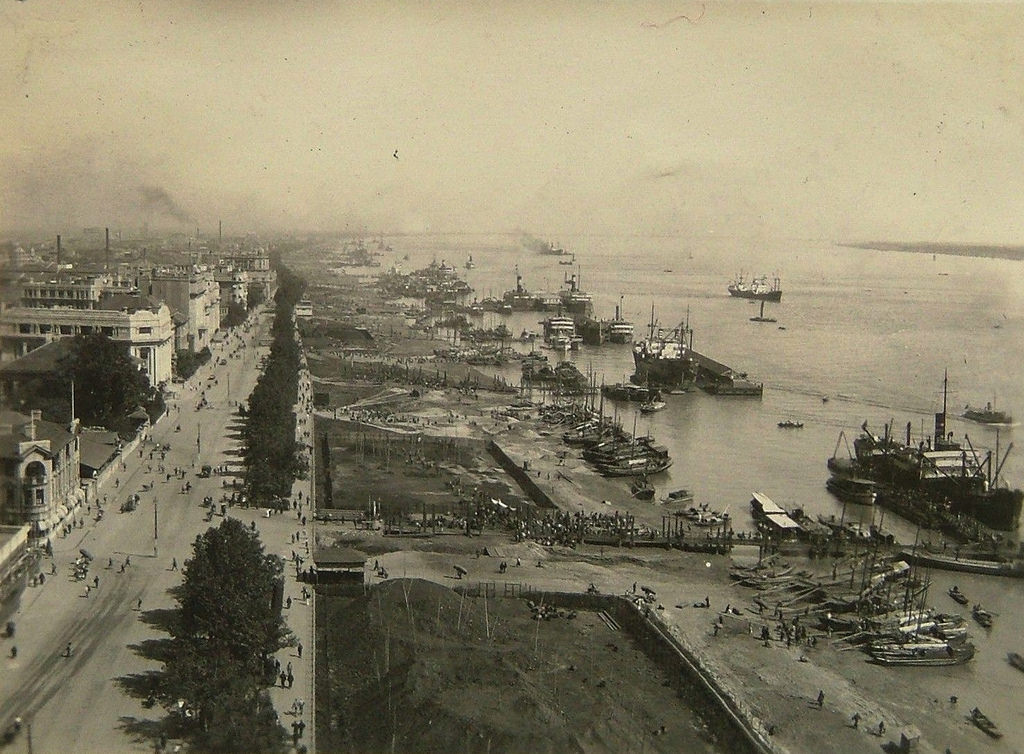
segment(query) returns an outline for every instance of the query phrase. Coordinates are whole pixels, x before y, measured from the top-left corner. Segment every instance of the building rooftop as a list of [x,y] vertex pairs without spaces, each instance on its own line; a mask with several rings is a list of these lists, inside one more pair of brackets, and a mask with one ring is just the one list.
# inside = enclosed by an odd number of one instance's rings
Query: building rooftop
[[49,342],[31,351],[18,359],[0,364],[0,377],[15,376],[36,376],[55,373],[58,369],[61,359],[71,353],[71,340],[66,337]]

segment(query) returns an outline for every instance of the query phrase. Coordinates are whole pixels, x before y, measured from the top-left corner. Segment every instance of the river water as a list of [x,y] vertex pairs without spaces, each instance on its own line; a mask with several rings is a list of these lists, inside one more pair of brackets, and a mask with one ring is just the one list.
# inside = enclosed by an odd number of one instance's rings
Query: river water
[[[758,241],[712,238],[696,241],[662,237],[552,239],[576,254],[576,268],[558,265],[559,258],[529,251],[512,236],[406,236],[387,239],[395,250],[380,257],[385,269],[397,261],[406,272],[443,259],[458,266],[480,299],[514,287],[517,265],[527,289],[557,291],[570,269],[580,272],[582,288],[593,295],[596,317],[610,319],[622,295],[624,316],[634,322],[636,339],[645,335],[653,307],[659,324],[671,327],[689,317],[695,349],[765,384],[763,399],[714,397],[699,391],[666,397],[668,408],[648,418],[619,403],[622,425],[652,434],[670,449],[675,465],[653,480],[660,493],[679,487],[692,488],[698,501],[731,511],[736,529],[750,529],[749,504],[752,490],[762,491],[785,507],[802,506],[809,514],[841,515],[844,507],[825,490],[827,458],[848,453],[841,432],[851,443],[865,421],[877,435],[889,421],[901,438],[909,421],[915,438],[933,433],[933,413],[942,409],[944,371],[949,371],[947,428],[962,442],[966,434],[978,453],[1007,449],[1019,427],[985,427],[957,418],[966,404],[984,405],[988,400],[1017,417],[1024,417],[1024,382],[1020,374],[1024,346],[1024,269],[1018,261],[864,250],[813,240]],[[971,630],[980,652],[969,665],[913,674],[939,700],[953,693],[991,713],[1008,735],[996,749],[1012,750],[1024,741],[1024,712],[1013,700],[1023,678],[1005,662],[1006,651],[1024,651],[1020,638],[1024,582],[935,572],[931,602],[944,611],[958,608],[943,593],[954,581],[1000,616],[993,631]],[[584,346],[569,356],[583,372],[595,371],[598,382],[626,381],[633,370],[630,345]],[[750,322],[758,305],[728,296],[726,285],[739,273],[782,277],[783,301],[765,308],[776,324]],[[485,314],[485,327],[504,322],[515,335],[524,330],[541,331],[539,312],[508,315]],[[905,542],[939,537],[885,513],[884,526]],[[1010,451],[1000,477],[1015,488],[1024,485],[1024,455]],[[868,522],[882,515],[882,509],[849,505],[845,515]],[[802,429],[780,429],[776,423],[788,419],[805,423]],[[502,372],[518,383],[517,363]],[[463,267],[471,253],[476,267]]]

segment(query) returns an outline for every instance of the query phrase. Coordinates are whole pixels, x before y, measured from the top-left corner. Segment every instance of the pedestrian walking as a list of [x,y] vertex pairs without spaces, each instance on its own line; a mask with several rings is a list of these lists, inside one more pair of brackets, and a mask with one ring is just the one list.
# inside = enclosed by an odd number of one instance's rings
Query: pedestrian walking
[[861,719],[859,712],[855,712],[851,719],[853,724],[853,728],[856,729],[858,728],[860,719]]
[[286,600],[286,609],[290,609],[292,604],[292,599],[289,595]]
[[98,589],[98,586],[99,580],[98,576],[94,576],[93,583],[94,588]]
[[172,558],[172,565],[171,570],[173,571],[177,571],[178,569],[178,565],[176,559],[177,558]]
[[137,611],[141,611],[142,602],[142,598],[141,597],[137,599],[137,603],[136,607]]
[[823,706],[825,695],[823,690],[819,690],[817,698],[817,705],[820,710]]
[[297,649],[298,657],[301,658],[303,650],[303,646],[301,642],[300,641],[297,645]]
[[279,676],[280,684],[282,688],[286,688],[287,675],[284,671],[280,671]]
[[287,675],[287,688],[292,688],[294,680],[294,678],[293,674],[289,672]]

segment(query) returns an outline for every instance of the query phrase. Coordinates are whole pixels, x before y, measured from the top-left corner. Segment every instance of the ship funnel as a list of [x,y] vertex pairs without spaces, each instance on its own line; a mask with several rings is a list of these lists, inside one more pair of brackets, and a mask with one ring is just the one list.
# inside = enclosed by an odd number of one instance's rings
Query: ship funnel
[[905,444],[909,447],[911,443],[911,436],[912,422],[908,421],[906,427],[906,439]]

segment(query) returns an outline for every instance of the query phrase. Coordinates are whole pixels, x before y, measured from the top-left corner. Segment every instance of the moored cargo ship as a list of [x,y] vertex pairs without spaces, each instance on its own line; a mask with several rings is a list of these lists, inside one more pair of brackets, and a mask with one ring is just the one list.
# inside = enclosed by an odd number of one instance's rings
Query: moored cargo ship
[[863,434],[854,441],[855,460],[847,472],[872,480],[880,486],[878,502],[920,523],[930,524],[966,516],[994,529],[1012,530],[1017,528],[1024,498],[1024,491],[1007,487],[1000,482],[999,473],[1007,456],[999,457],[998,444],[994,455],[990,450],[980,457],[968,440],[966,448],[952,439],[952,433],[946,433],[946,380],[944,380],[943,409],[935,415],[934,435],[914,445],[911,441],[911,423],[907,425],[905,442],[900,442],[891,436],[891,427],[886,424],[884,436],[879,437],[869,432],[866,421],[862,426]]

